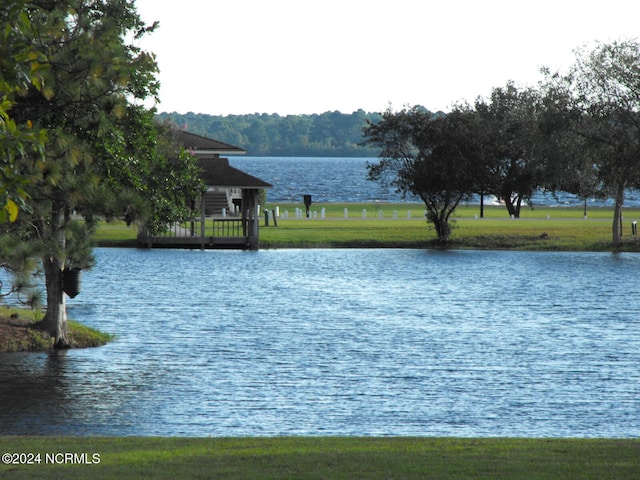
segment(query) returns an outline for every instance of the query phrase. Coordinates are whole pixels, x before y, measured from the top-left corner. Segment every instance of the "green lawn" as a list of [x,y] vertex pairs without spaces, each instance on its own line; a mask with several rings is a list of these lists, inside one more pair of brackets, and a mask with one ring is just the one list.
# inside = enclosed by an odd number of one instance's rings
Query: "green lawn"
[[[264,227],[264,216],[261,215],[260,248],[323,247],[333,248],[346,247],[394,247],[425,248],[437,246],[435,231],[424,219],[424,207],[419,204],[352,203],[348,204],[313,204],[311,218],[295,218],[295,208],[304,211],[304,204],[280,204],[280,217],[276,228],[271,218],[268,227]],[[505,207],[489,206],[485,208],[484,218],[479,218],[479,207],[475,205],[462,205],[456,211],[450,248],[475,248],[543,250],[580,250],[607,251],[612,249],[612,208],[591,208],[585,220],[582,208],[544,207],[532,209],[524,208],[519,219],[509,219]],[[99,246],[136,246],[136,229],[118,221],[101,224],[97,231],[96,240]],[[640,221],[640,209],[624,209],[622,250],[640,251],[640,236],[631,236],[631,221]],[[344,208],[348,208],[348,219],[344,215]],[[274,209],[276,205],[267,205],[268,210]],[[321,219],[323,207],[326,215]],[[366,209],[366,219],[362,213]]]
[[446,480],[461,479],[556,480],[571,479],[592,480],[637,479],[640,472],[640,440],[594,439],[502,439],[317,437],[249,438],[142,438],[49,437],[0,437],[0,451],[31,454],[30,458],[41,463],[27,464],[0,464],[0,477],[8,479],[137,479],[142,478],[165,479],[386,479],[431,479]]
[[[14,327],[0,336],[0,353],[23,351],[49,351],[52,347],[52,341],[48,334],[38,328],[33,328],[44,316],[44,312],[38,309],[34,310],[25,308],[0,305],[0,323],[9,320],[11,324],[20,324],[23,328]],[[68,319],[69,338],[74,348],[82,348],[102,346],[112,340],[113,336],[88,327],[76,321]],[[11,320],[12,315],[17,317]]]
[[[427,247],[436,246],[436,233],[424,218],[424,208],[419,204],[321,204],[313,205],[311,218],[295,218],[295,208],[305,208],[302,204],[280,206],[281,217],[276,228],[271,220],[270,226],[261,228],[261,248],[304,247],[351,247],[355,246],[372,247]],[[590,209],[586,220],[582,208],[558,208],[552,207],[523,209],[520,219],[510,219],[504,207],[490,206],[485,208],[484,218],[479,218],[480,213],[477,205],[462,205],[456,211],[450,248],[482,248],[543,250],[611,250],[612,209]],[[625,250],[640,251],[640,238],[631,235],[631,222],[640,218],[640,209],[626,209],[623,224],[624,230]],[[289,211],[289,219],[282,218],[284,211]],[[325,219],[321,218],[321,208],[325,208]],[[348,208],[348,220],[344,215],[344,208]]]

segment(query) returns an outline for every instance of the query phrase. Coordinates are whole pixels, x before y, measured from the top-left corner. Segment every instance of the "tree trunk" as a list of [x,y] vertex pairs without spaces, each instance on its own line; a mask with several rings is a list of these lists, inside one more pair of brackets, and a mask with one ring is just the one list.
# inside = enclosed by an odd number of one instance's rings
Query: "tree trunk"
[[448,221],[449,215],[445,209],[439,210],[431,206],[425,202],[427,206],[427,221],[433,224],[438,238],[438,241],[441,245],[446,246],[449,240],[451,231],[451,226]]
[[437,234],[439,243],[444,246],[448,244],[450,235],[451,228],[447,220],[442,219],[438,219],[434,224],[436,229]]
[[521,198],[519,195],[515,197],[515,203],[514,198],[509,194],[505,194],[502,198],[508,211],[509,215],[515,218],[520,218],[521,202]]
[[69,220],[69,210],[56,205],[52,210],[51,219],[48,225],[41,225],[41,230],[49,229],[50,238],[54,239],[58,247],[43,257],[47,303],[47,311],[41,323],[42,329],[49,333],[54,340],[54,348],[63,349],[71,347],[68,335],[67,316],[65,298],[63,287],[63,271],[66,261],[66,237],[65,228]]
[[520,218],[521,209],[522,203],[522,196],[520,195],[518,195],[516,204],[515,213],[515,218]]
[[613,239],[613,243],[614,247],[619,247],[622,243],[622,209],[624,201],[624,184],[620,184],[617,189],[615,198],[614,215],[612,229]]
[[63,289],[63,279],[60,261],[54,257],[46,257],[43,262],[44,267],[47,298],[47,310],[44,318],[42,324],[43,329],[49,333],[54,340],[54,348],[59,349],[70,348],[70,343],[68,337],[67,319],[66,304]]

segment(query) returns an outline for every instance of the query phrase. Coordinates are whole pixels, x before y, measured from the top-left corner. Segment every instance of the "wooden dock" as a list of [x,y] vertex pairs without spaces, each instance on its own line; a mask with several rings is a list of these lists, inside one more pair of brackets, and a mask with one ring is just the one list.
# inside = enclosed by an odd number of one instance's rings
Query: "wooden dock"
[[159,234],[150,235],[146,229],[142,229],[138,234],[138,242],[141,247],[152,248],[176,248],[199,249],[235,249],[254,250],[258,248],[257,219],[249,222],[240,218],[204,218],[206,219],[172,224],[167,230]]

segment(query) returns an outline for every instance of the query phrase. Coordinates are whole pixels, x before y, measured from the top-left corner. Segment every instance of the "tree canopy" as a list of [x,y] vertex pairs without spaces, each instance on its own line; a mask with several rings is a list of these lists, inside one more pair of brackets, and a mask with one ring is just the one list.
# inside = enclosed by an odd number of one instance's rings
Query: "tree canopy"
[[24,156],[33,155],[35,163],[42,154],[42,149],[45,139],[45,131],[33,129],[33,123],[29,121],[20,123],[13,119],[11,110],[14,105],[15,98],[33,88],[40,90],[45,95],[50,95],[50,89],[44,84],[43,75],[47,68],[42,56],[31,40],[34,34],[31,21],[28,15],[25,2],[20,0],[9,0],[0,5],[0,155],[2,167],[0,171],[0,222],[15,220],[26,198],[24,187],[25,178],[18,173],[18,163]]
[[476,190],[481,162],[477,159],[480,152],[476,143],[477,137],[474,133],[475,120],[471,111],[457,108],[447,115],[437,116],[419,107],[395,112],[387,111],[380,122],[368,124],[364,130],[365,143],[380,147],[380,163],[369,165],[369,179],[380,180],[391,178],[390,182],[402,193],[416,196],[425,203],[428,221],[434,225],[440,243],[447,244],[451,230],[451,216],[458,204]]
[[477,118],[477,129],[474,134],[477,138],[484,164],[482,193],[491,193],[500,201],[504,203],[509,215],[519,219],[523,202],[530,202],[533,194],[544,182],[544,165],[539,156],[540,139],[538,126],[541,113],[540,95],[537,90],[530,88],[518,88],[513,82],[509,82],[503,87],[496,87],[492,91],[489,99],[477,98],[474,108]]
[[518,218],[523,200],[530,202],[533,192],[539,189],[550,191],[566,190],[582,196],[612,197],[615,202],[613,225],[613,245],[621,244],[621,216],[625,189],[640,188],[640,43],[632,39],[606,44],[598,44],[591,50],[577,50],[575,63],[566,75],[544,69],[545,79],[538,87],[518,87],[510,81],[505,87],[494,88],[489,99],[478,98],[472,106],[458,106],[449,114],[435,116],[416,108],[397,112],[387,111],[378,123],[370,122],[364,130],[365,143],[378,147],[380,161],[369,169],[370,179],[383,180],[388,174],[399,190],[418,196],[426,203],[429,221],[434,224],[440,241],[446,243],[449,233],[449,221],[460,199],[472,193],[491,194],[504,203],[510,216]]
[[352,157],[372,157],[377,153],[374,149],[361,145],[363,128],[368,120],[375,122],[381,118],[381,113],[360,110],[350,113],[343,113],[336,111],[318,114],[296,115],[260,114],[232,115],[224,116],[190,112],[185,114],[163,112],[157,116],[163,120],[170,120],[181,128],[187,129],[193,133],[210,137],[243,148],[251,156]]
[[[640,43],[636,40],[619,40],[607,44],[597,43],[591,51],[584,48],[577,51],[575,62],[567,75],[547,72],[550,87],[563,92],[569,107],[568,113],[579,112],[569,116],[567,127],[580,141],[581,153],[588,161],[586,178],[581,172],[579,185],[588,185],[601,196],[611,197],[615,200],[614,217],[612,228],[613,242],[616,246],[621,244],[621,221],[625,190],[640,187]],[[576,170],[583,172],[585,165],[583,160],[577,164]]]
[[[156,225],[187,212],[187,199],[201,188],[195,168],[195,160],[172,142],[170,134],[161,132],[154,122],[154,112],[141,107],[141,100],[157,95],[156,64],[153,56],[136,46],[137,40],[155,28],[144,24],[136,12],[133,2],[102,0],[65,0],[54,2],[39,0],[26,3],[15,2],[18,18],[28,20],[29,28],[23,32],[35,54],[27,54],[38,76],[36,81],[27,81],[11,95],[11,121],[43,133],[40,156],[27,152],[13,159],[12,166],[22,189],[24,205],[14,222],[1,225],[4,232],[0,253],[5,268],[34,267],[32,259],[39,258],[45,275],[47,312],[41,325],[54,337],[56,347],[67,347],[65,299],[62,290],[63,270],[91,267],[92,261],[90,238],[98,216],[107,218],[128,216],[129,220],[149,220]],[[12,245],[21,245],[20,250],[11,249]]]

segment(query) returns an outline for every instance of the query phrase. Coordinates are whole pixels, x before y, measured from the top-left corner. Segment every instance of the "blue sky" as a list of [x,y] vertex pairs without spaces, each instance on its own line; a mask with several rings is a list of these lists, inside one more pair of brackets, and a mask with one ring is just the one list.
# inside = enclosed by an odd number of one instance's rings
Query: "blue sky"
[[407,105],[422,105],[432,110],[448,111],[453,103],[488,95],[493,87],[502,86],[509,80],[525,85],[533,85],[540,79],[539,68],[545,64],[556,70],[569,67],[575,57],[573,50],[585,44],[640,37],[640,2],[633,0],[610,0],[606,2],[563,0],[438,0],[136,0],[138,11],[146,22],[160,21],[160,28],[141,43],[142,47],[156,54],[160,69],[161,90],[158,111],[196,112],[217,115],[256,113],[303,114],[339,110],[346,114],[361,108],[367,111],[384,111],[390,104],[395,110]]

